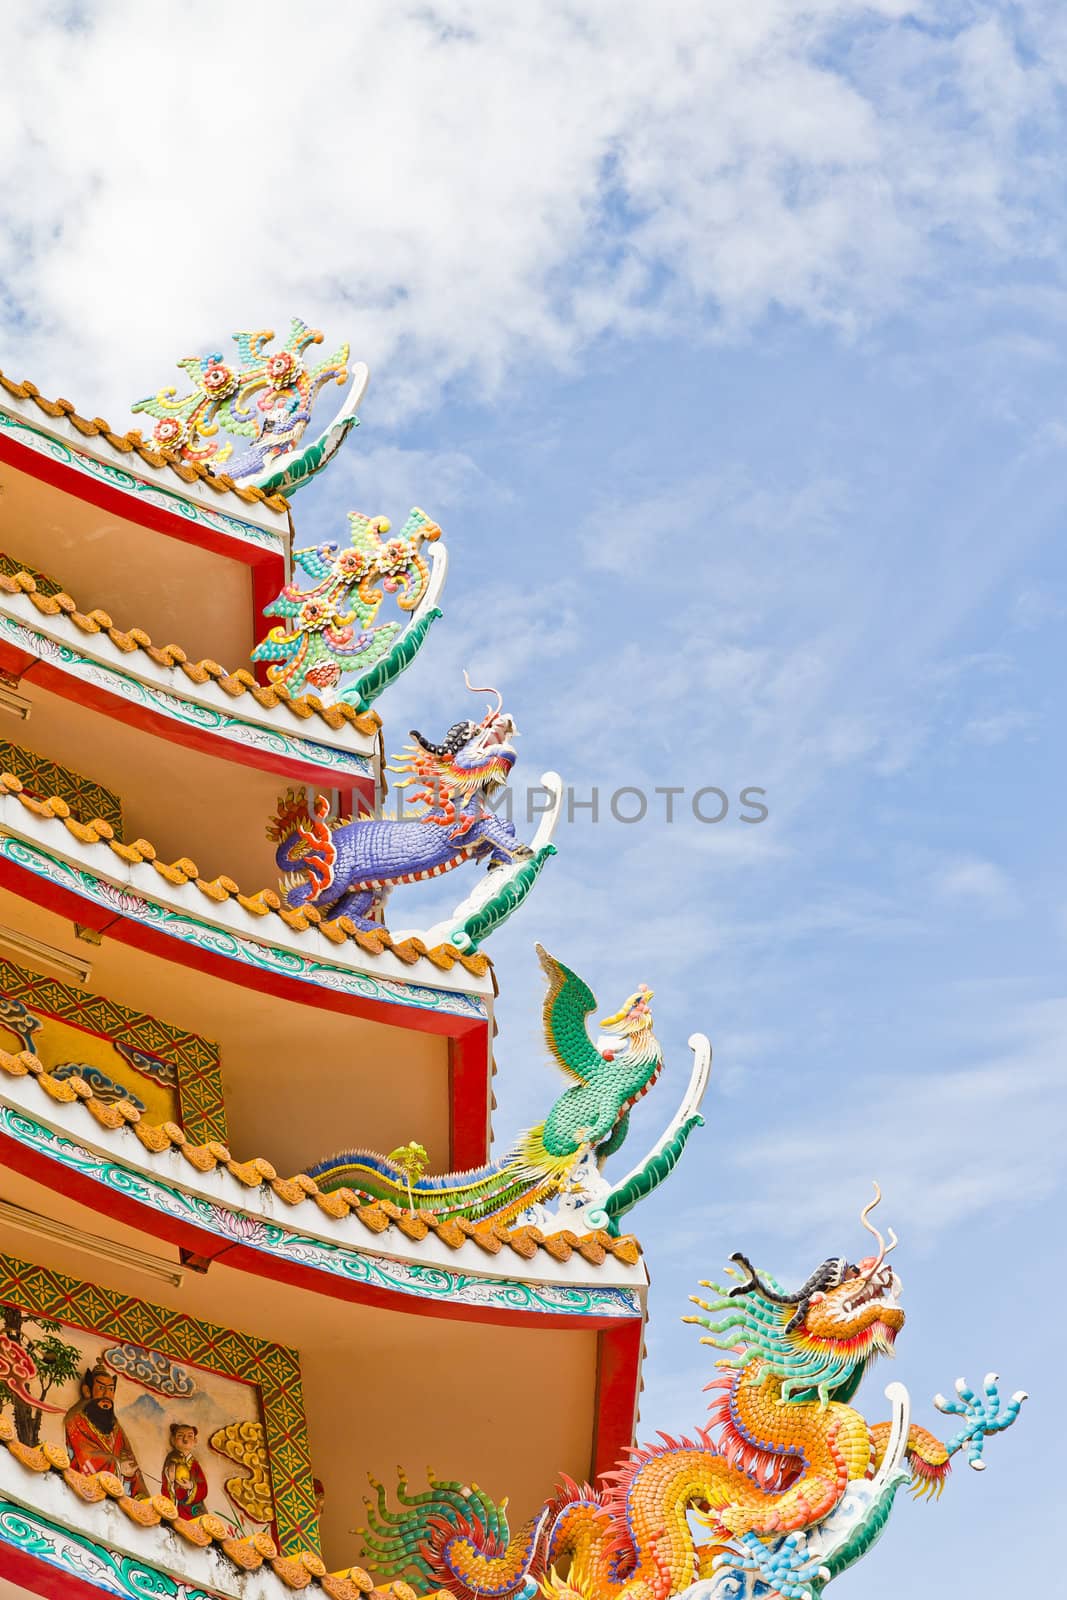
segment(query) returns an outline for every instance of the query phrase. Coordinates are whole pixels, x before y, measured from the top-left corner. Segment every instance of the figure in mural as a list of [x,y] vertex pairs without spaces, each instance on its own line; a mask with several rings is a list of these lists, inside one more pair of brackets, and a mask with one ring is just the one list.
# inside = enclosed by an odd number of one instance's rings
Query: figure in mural
[[363,932],[379,927],[375,917],[392,886],[435,878],[469,861],[481,861],[491,869],[531,858],[532,850],[518,839],[512,823],[496,814],[489,803],[507,784],[517,755],[511,740],[516,733],[514,718],[503,712],[500,692],[475,689],[468,681],[468,689],[495,694],[497,700],[478,724],[468,720],[453,724],[439,745],[412,730],[415,743],[392,770],[405,774],[397,788],[418,785],[413,801],[424,809],[411,820],[330,818],[328,800],[318,796],[311,815],[303,794],[286,794],[267,832],[276,845],[275,863],[286,876],[281,889],[291,910],[311,905],[328,920],[346,916]]
[[412,1493],[401,1478],[399,1513],[389,1509],[379,1482],[364,1533],[367,1556],[388,1571],[407,1571],[418,1586],[441,1586],[462,1600],[550,1595],[573,1600],[731,1600],[760,1595],[777,1600],[817,1600],[828,1582],[863,1556],[884,1530],[897,1490],[907,1483],[919,1497],[939,1493],[958,1453],[981,1471],[985,1440],[1014,1423],[1026,1394],[1001,1399],[995,1374],[988,1374],[979,1393],[958,1379],[955,1398],[934,1397],[937,1408],[959,1420],[957,1432],[945,1442],[911,1421],[908,1393],[899,1383],[889,1387],[893,1418],[871,1425],[852,1403],[865,1373],[879,1355],[890,1355],[905,1320],[899,1279],[885,1258],[897,1241],[885,1242],[868,1221],[877,1194],[861,1218],[878,1241],[878,1251],[854,1264],[840,1257],[827,1259],[792,1293],[740,1254],[732,1256],[732,1286],[704,1282],[693,1321],[707,1330],[702,1341],[721,1352],[709,1418],[694,1436],[635,1448],[597,1487],[564,1479],[553,1498],[513,1536],[504,1508],[475,1487],[431,1477],[428,1492]]
[[182,1520],[190,1520],[206,1512],[208,1488],[205,1472],[194,1454],[197,1445],[198,1427],[178,1420],[169,1424],[170,1447],[164,1459],[161,1475],[162,1492],[173,1501]]
[[544,1121],[527,1130],[508,1153],[480,1169],[434,1176],[424,1176],[424,1151],[413,1142],[385,1156],[362,1150],[344,1152],[308,1168],[324,1191],[346,1186],[367,1199],[390,1201],[412,1212],[426,1209],[442,1220],[454,1218],[546,1221],[540,1212],[547,1203],[559,1200],[569,1226],[617,1229],[619,1217],[639,1199],[649,1194],[676,1164],[692,1130],[703,1122],[698,1109],[707,1079],[709,1048],[701,1035],[696,1072],[680,1112],[650,1156],[620,1185],[610,1185],[600,1172],[605,1162],[626,1141],[631,1107],[658,1081],[664,1059],[653,1029],[651,989],[641,984],[614,1013],[602,1019],[596,1043],[588,1035],[586,1020],[597,1004],[586,982],[540,946],[536,946],[548,986],[542,1010],[546,1047],[570,1082],[556,1100]]
[[76,1469],[87,1474],[104,1471],[112,1473],[122,1479],[130,1497],[144,1497],[148,1493],[136,1456],[115,1414],[116,1377],[101,1360],[83,1373],[80,1400],[66,1412],[64,1420],[66,1443]]

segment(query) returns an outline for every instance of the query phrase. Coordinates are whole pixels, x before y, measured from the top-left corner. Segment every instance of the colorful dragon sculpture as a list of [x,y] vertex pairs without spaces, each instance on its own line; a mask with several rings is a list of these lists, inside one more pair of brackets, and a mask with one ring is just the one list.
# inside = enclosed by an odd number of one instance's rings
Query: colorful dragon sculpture
[[[664,1058],[653,1032],[652,991],[642,984],[617,1011],[599,1023],[603,1033],[594,1045],[585,1021],[597,1004],[588,984],[540,946],[536,948],[548,983],[543,1008],[544,1035],[550,1053],[572,1082],[557,1099],[544,1121],[526,1131],[504,1157],[472,1171],[411,1179],[399,1161],[367,1151],[345,1152],[308,1169],[323,1190],[347,1187],[363,1198],[387,1199],[411,1211],[427,1210],[442,1220],[460,1217],[473,1221],[494,1217],[508,1224],[523,1216],[544,1222],[538,1211],[565,1192],[573,1203],[567,1220],[577,1222],[582,1201],[597,1201],[596,1219],[615,1226],[623,1205],[612,1211],[610,1185],[602,1193],[595,1179],[606,1160],[626,1139],[631,1107],[653,1086],[660,1074]],[[695,1105],[670,1142],[670,1155],[648,1171],[644,1195],[673,1168],[693,1128],[702,1122]]]
[[[399,534],[389,538],[389,519],[350,512],[350,542],[343,548],[333,541],[293,551],[294,565],[313,582],[308,589],[291,580],[265,609],[263,615],[283,618],[252,651],[251,660],[270,663],[266,670],[269,681],[295,695],[309,689],[327,697],[335,692],[345,672],[369,673],[395,651],[404,626],[400,620],[375,622],[386,590],[394,596],[401,612],[416,612],[430,587],[431,570],[421,545],[439,540],[441,529],[418,508],[412,510]],[[421,642],[409,629],[404,651],[405,665]],[[374,696],[358,693],[354,697],[362,707]],[[421,624],[421,636],[440,611],[436,611]],[[382,685],[396,674],[379,672]]]
[[317,796],[311,814],[303,794],[288,792],[268,828],[268,838],[277,842],[276,865],[286,877],[282,887],[290,909],[313,906],[326,918],[348,917],[362,931],[379,926],[373,917],[394,885],[433,879],[469,861],[483,861],[491,868],[531,859],[533,851],[518,839],[513,824],[493,811],[488,803],[507,783],[517,754],[510,740],[516,731],[513,717],[503,712],[500,691],[476,689],[466,680],[473,692],[495,694],[497,700],[478,724],[468,720],[455,723],[438,745],[412,729],[415,745],[407,747],[391,770],[404,774],[397,788],[420,785],[411,798],[423,813],[411,818],[330,819],[328,800]]
[[[224,466],[237,482],[256,484],[265,494],[294,492],[330,460],[357,421],[355,408],[364,393],[369,374],[362,362],[349,371],[347,343],[317,364],[306,359],[308,349],[323,342],[323,334],[294,317],[284,342],[273,351],[266,349],[276,335],[269,329],[234,333],[238,363],[226,362],[219,351],[177,362],[192,387],[180,398],[172,385],[135,403],[130,410],[156,417],[152,443],[186,461],[213,471]],[[313,444],[298,448],[309,423],[317,394],[329,382],[350,383],[344,404],[329,426]],[[232,442],[225,433],[245,440],[245,448],[234,458]]]
[[[665,1600],[672,1595],[713,1600],[760,1595],[813,1600],[831,1579],[866,1553],[884,1527],[898,1487],[908,1481],[919,1496],[940,1492],[954,1456],[963,1450],[972,1466],[981,1470],[984,1439],[1014,1423],[1026,1394],[1002,1403],[993,1373],[977,1395],[960,1379],[952,1402],[938,1395],[934,1405],[961,1420],[959,1431],[945,1443],[908,1421],[907,1391],[892,1384],[893,1420],[871,1426],[852,1403],[861,1379],[879,1355],[890,1354],[904,1322],[899,1280],[885,1258],[891,1248],[868,1222],[874,1200],[861,1215],[880,1248],[857,1264],[835,1257],[820,1264],[798,1291],[790,1292],[739,1254],[733,1257],[735,1285],[701,1284],[711,1298],[693,1298],[701,1314],[685,1318],[707,1329],[702,1341],[723,1352],[708,1422],[695,1436],[635,1449],[596,1489],[564,1478],[554,1499],[512,1538],[505,1510],[477,1488],[431,1478],[428,1490],[412,1494],[401,1479],[399,1512],[390,1511],[382,1485],[374,1479],[364,1543],[371,1561],[463,1598],[552,1595],[559,1600]],[[707,1536],[699,1543],[694,1522]]]

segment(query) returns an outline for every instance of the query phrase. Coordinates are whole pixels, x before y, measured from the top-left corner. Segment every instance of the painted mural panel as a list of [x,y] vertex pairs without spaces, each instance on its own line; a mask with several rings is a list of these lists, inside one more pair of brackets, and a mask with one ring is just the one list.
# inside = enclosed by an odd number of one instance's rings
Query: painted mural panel
[[99,817],[108,823],[121,841],[123,834],[121,799],[113,791],[6,738],[0,738],[0,771],[11,773],[22,783],[24,792],[39,800],[57,797],[65,801],[76,820],[86,823]]
[[10,1303],[0,1303],[0,1408],[12,1419],[20,1440],[29,1445],[52,1441],[69,1451],[74,1469],[89,1473],[107,1471],[119,1477],[132,1497],[163,1493],[173,1500],[181,1517],[189,1519],[211,1510],[241,1535],[274,1521],[269,1465],[258,1388],[253,1384],[171,1359],[160,1352],[95,1334]]
[[218,1050],[211,1041],[109,1000],[36,973],[0,957],[0,1049],[33,1053],[55,1077],[82,1076],[101,1100],[129,1099],[151,1124],[174,1120],[194,1142],[227,1138]]

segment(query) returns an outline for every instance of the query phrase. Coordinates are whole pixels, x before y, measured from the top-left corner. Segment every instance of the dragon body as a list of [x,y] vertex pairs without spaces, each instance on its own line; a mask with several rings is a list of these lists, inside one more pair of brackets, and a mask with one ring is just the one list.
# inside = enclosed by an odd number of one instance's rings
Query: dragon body
[[630,1108],[656,1081],[662,1066],[662,1052],[653,1032],[650,990],[641,985],[616,1012],[601,1021],[602,1036],[595,1045],[587,1033],[586,1019],[597,1004],[584,980],[538,946],[548,985],[542,1013],[547,1048],[571,1082],[555,1102],[544,1121],[527,1130],[506,1155],[477,1170],[424,1177],[412,1182],[395,1160],[367,1151],[348,1151],[309,1169],[323,1189],[350,1188],[362,1197],[390,1200],[403,1208],[430,1211],[442,1219],[461,1217],[474,1221],[494,1217],[506,1223],[552,1200],[577,1179],[581,1166],[591,1163],[596,1171],[626,1136]]
[[284,878],[284,896],[290,909],[312,906],[328,919],[348,917],[361,931],[378,927],[375,915],[393,886],[435,878],[473,859],[495,868],[531,858],[532,850],[518,839],[512,823],[492,810],[489,801],[506,785],[515,760],[513,719],[501,711],[499,703],[477,724],[467,720],[453,725],[439,745],[412,731],[414,741],[394,769],[405,774],[398,788],[418,784],[413,799],[420,812],[411,819],[363,818],[347,821],[330,818],[328,801],[319,795],[310,811],[303,796],[289,792],[267,831],[276,844],[275,861]]
[[906,1405],[888,1422],[871,1425],[852,1403],[863,1376],[880,1355],[890,1355],[904,1322],[899,1283],[879,1236],[880,1251],[854,1265],[841,1258],[827,1259],[795,1294],[736,1255],[735,1285],[703,1284],[698,1314],[684,1319],[705,1327],[704,1341],[722,1352],[708,1420],[693,1438],[670,1438],[636,1449],[595,1488],[564,1479],[557,1496],[512,1538],[504,1509],[481,1491],[431,1479],[428,1491],[412,1495],[402,1481],[399,1514],[389,1509],[380,1483],[365,1535],[368,1556],[461,1597],[558,1595],[559,1600],[667,1600],[671,1596],[776,1596],[786,1600],[814,1600],[830,1579],[858,1559],[882,1532],[898,1486],[908,1480],[918,1495],[940,1492],[954,1455],[964,1449],[972,1465],[981,1468],[984,1439],[1013,1423],[1025,1395],[1002,1404],[993,1374],[979,1397],[960,1380],[954,1402],[937,1397],[935,1405],[963,1419],[959,1432],[946,1442],[907,1421]]

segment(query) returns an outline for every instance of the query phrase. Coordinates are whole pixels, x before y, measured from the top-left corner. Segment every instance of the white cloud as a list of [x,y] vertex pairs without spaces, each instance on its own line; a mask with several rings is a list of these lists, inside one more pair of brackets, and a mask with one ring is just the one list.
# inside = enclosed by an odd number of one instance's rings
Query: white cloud
[[1035,191],[1056,181],[1022,139],[1049,103],[1055,68],[1038,50],[1055,17],[1033,10],[1025,59],[999,20],[917,29],[905,0],[752,0],[729,8],[672,0],[651,9],[633,0],[494,4],[325,4],[300,10],[273,0],[247,11],[190,0],[178,17],[115,0],[88,7],[4,8],[0,25],[7,84],[0,124],[4,362],[121,419],[123,402],[173,378],[173,360],[224,339],[231,330],[302,314],[386,369],[373,394],[377,417],[439,404],[457,374],[492,387],[530,361],[564,361],[601,331],[655,328],[684,312],[688,325],[737,331],[778,308],[850,331],[889,310],[955,238],[1002,257],[1052,250],[1028,217]]
[[934,875],[934,891],[944,901],[954,901],[996,915],[1010,914],[1018,909],[1019,901],[1016,889],[1008,875],[994,863],[976,858],[962,858],[940,867]]
[[1036,719],[1034,712],[1018,709],[1007,709],[974,717],[964,724],[962,731],[963,737],[975,743],[993,746],[1004,742],[1014,735],[1032,728]]
[[[839,1082],[809,1088],[807,1113],[792,1131],[771,1131],[719,1151],[723,1166],[719,1187],[730,1200],[692,1209],[667,1247],[678,1258],[690,1257],[705,1237],[733,1241],[726,1248],[749,1248],[748,1235],[784,1236],[808,1249],[841,1238],[842,1219],[856,1214],[877,1175],[885,1197],[883,1216],[914,1249],[927,1249],[940,1232],[1042,1202],[1063,1188],[1062,1146],[1067,1133],[1067,1095],[1062,1066],[1067,1040],[1067,1001],[1059,998],[1015,1009],[1009,1020],[999,1013],[990,1032],[1010,1036],[994,1054],[972,1040],[965,1066],[938,1071],[928,1044],[928,1071],[855,1080],[849,1100],[841,1103]],[[979,1005],[973,1015],[985,1018],[988,1009]],[[945,1053],[960,1042],[945,1040]]]

